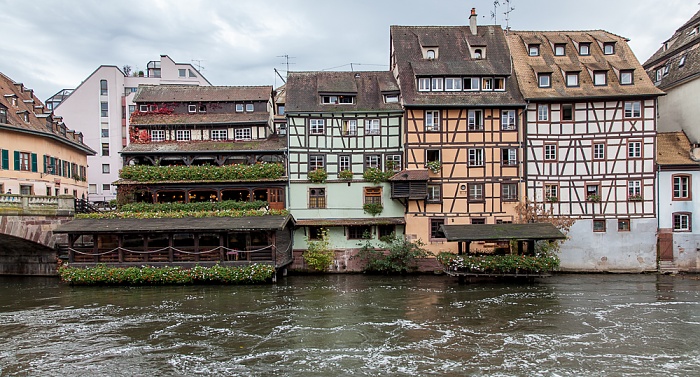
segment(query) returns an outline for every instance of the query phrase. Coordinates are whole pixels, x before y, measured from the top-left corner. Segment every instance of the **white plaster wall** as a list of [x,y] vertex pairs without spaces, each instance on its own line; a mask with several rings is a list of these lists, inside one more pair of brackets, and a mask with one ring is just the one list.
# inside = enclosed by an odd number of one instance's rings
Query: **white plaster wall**
[[631,219],[631,230],[627,232],[617,232],[617,219],[606,220],[606,232],[593,232],[592,220],[578,220],[571,229],[568,235],[569,239],[562,244],[560,253],[561,271],[592,272],[636,272],[653,271],[657,270],[656,257],[656,233],[657,221],[655,218]]
[[659,97],[658,102],[659,114],[658,129],[663,132],[684,130],[692,143],[696,143],[700,142],[700,125],[697,121],[700,117],[700,107],[697,103],[698,94],[700,93],[700,80],[696,79],[683,85],[667,90],[667,95]]

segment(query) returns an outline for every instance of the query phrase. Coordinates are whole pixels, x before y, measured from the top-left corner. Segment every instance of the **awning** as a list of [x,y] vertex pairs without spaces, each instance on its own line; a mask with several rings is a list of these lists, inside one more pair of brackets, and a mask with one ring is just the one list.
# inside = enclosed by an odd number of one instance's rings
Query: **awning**
[[565,235],[550,223],[529,223],[525,224],[484,224],[462,225],[443,225],[442,228],[447,240],[451,242],[505,240],[545,240],[566,239]]

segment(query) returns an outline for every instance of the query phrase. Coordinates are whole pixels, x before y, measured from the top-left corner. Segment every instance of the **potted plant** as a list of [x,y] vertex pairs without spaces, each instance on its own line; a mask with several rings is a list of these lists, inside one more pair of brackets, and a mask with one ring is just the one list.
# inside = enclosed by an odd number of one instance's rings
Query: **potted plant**
[[328,175],[325,169],[319,168],[308,172],[308,177],[311,182],[318,183],[325,183]]
[[546,196],[546,201],[549,202],[558,202],[558,197],[554,196],[548,196],[547,198]]
[[434,160],[436,161],[430,161],[426,163],[426,167],[433,173],[439,173],[441,169],[441,162],[438,160]]
[[587,196],[587,201],[594,202],[600,202],[601,198],[600,195],[596,194],[591,194]]
[[341,170],[338,174],[338,178],[340,179],[347,180],[351,180],[353,177],[353,172],[350,170]]
[[373,216],[375,216],[379,214],[383,211],[383,205],[380,203],[364,203],[363,208],[364,212]]
[[642,195],[636,194],[637,195],[632,195],[628,196],[628,200],[631,201],[643,201],[643,199]]

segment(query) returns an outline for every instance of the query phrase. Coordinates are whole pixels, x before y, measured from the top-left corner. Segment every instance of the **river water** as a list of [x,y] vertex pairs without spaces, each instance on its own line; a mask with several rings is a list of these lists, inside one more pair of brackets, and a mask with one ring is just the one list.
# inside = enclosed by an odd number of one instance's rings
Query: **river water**
[[530,284],[460,284],[453,278],[442,276],[382,277],[359,275],[289,276],[274,284],[262,286],[71,287],[50,278],[0,278],[0,376],[315,376],[528,376],[655,375],[676,376],[700,375],[700,276],[616,275],[559,275]]

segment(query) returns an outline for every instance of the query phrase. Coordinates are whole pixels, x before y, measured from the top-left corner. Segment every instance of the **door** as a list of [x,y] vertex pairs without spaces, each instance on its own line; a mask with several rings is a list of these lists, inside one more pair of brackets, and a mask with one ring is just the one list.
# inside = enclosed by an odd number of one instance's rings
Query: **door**
[[273,189],[268,189],[268,201],[270,209],[282,210],[285,208],[284,201],[284,193],[283,189],[275,188]]
[[658,245],[659,261],[674,261],[673,250],[673,233],[659,233],[658,238]]

